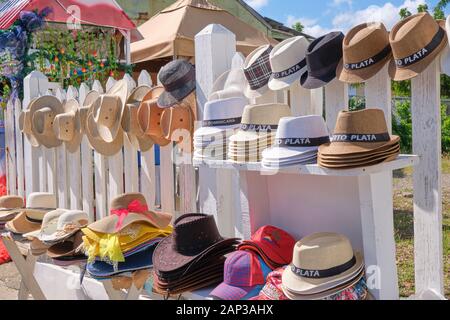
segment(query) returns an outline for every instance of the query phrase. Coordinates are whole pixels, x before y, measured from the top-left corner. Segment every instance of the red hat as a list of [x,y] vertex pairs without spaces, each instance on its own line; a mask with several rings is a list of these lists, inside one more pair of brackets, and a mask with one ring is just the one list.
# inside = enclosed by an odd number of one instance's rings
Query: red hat
[[270,266],[277,268],[280,266],[289,265],[292,261],[293,251],[296,241],[292,236],[283,230],[273,226],[265,226],[261,228],[252,236],[250,241],[245,241],[239,246],[238,250],[251,250],[255,249]]

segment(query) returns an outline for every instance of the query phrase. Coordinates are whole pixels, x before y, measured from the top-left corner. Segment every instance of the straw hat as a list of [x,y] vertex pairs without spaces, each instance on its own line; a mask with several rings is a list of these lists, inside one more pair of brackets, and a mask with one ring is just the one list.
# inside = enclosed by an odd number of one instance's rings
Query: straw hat
[[128,82],[122,79],[114,84],[114,85],[107,93],[100,96],[100,101],[98,104],[94,104],[93,113],[93,118],[96,125],[100,137],[107,143],[113,142],[118,135],[122,134],[122,130],[121,123],[124,112],[125,102],[126,104],[129,89]]
[[304,238],[295,245],[292,264],[283,272],[282,282],[283,286],[291,292],[300,295],[316,294],[339,286],[355,278],[361,272],[364,267],[364,263],[362,255],[358,252],[354,252],[351,244],[348,238],[343,235],[332,233],[318,233]]
[[358,83],[367,81],[378,73],[392,57],[392,53],[389,41],[389,34],[383,23],[374,22],[360,24],[351,29],[344,38],[343,45],[343,59],[337,68],[337,75],[339,80],[348,83]]
[[24,206],[24,202],[23,198],[19,196],[10,195],[8,196],[4,196],[0,197],[0,221],[4,221],[9,220],[12,218],[22,210]]
[[275,46],[270,55],[270,62],[273,74],[272,75],[269,82],[269,88],[272,90],[283,90],[291,86],[295,81],[299,81],[302,75],[306,70],[306,53],[309,46],[308,40],[304,36],[299,36],[287,39]]
[[158,86],[151,89],[148,93],[144,98],[138,110],[138,122],[141,129],[148,136],[157,144],[161,146],[167,146],[171,141],[165,138],[163,132],[161,128],[161,119],[164,109],[159,107],[157,103],[158,97],[164,92],[164,88],[162,86]]
[[243,89],[246,85],[247,81],[243,69],[232,69],[222,74],[214,83],[211,93],[209,97],[209,101],[226,99],[238,97],[246,98]]
[[[48,248],[47,252],[47,256],[53,259],[56,259],[66,257],[74,256],[79,254],[82,252],[83,242],[83,234],[81,231],[77,231],[76,233],[63,241],[58,243],[54,244]],[[32,240],[34,241],[38,239]]]
[[[164,138],[178,144],[183,142],[191,144],[194,127],[194,123],[195,119],[190,105],[184,102],[178,105],[173,107],[167,108],[163,111],[161,118],[160,126],[162,130]],[[188,138],[185,134],[189,134]],[[185,139],[189,139],[186,141]]]
[[270,78],[272,74],[272,69],[270,63],[270,53],[274,48],[270,45],[266,45],[258,48],[248,55],[245,61],[243,69],[244,69],[244,74],[247,80],[246,86],[244,90],[245,95],[250,99],[260,97],[269,90],[268,83]]
[[79,102],[75,99],[70,99],[64,102],[63,108],[64,112],[56,116],[54,121],[53,126],[54,131],[57,138],[65,143],[67,149],[70,153],[74,153],[79,149],[83,135],[82,127],[80,118],[79,107]]
[[[30,114],[30,110],[25,110],[20,113],[19,120],[19,130],[25,135],[31,146],[35,147],[39,147],[40,145],[39,141],[36,138],[33,133],[32,128],[32,123]],[[33,99],[32,102],[34,101]]]
[[150,137],[146,136],[144,132],[139,125],[138,118],[138,110],[142,101],[151,89],[149,86],[139,86],[133,90],[128,99],[126,104],[125,109],[124,115],[122,119],[122,127],[128,139],[133,146],[138,150],[142,152],[149,151],[153,146],[153,141]]
[[63,106],[59,99],[53,96],[46,95],[38,98],[32,101],[29,106],[32,132],[37,141],[46,148],[52,148],[60,146],[63,142],[58,139],[53,129],[53,124],[56,116],[64,112]]
[[172,219],[172,215],[168,213],[156,213],[149,210],[147,204],[145,197],[139,193],[126,193],[112,200],[110,205],[111,211],[111,215],[107,217],[89,225],[88,228],[95,232],[98,232],[108,234],[114,234],[119,232],[128,226],[134,223],[146,223],[156,228],[163,229],[167,227]]
[[182,59],[178,59],[168,63],[160,71],[158,77],[164,88],[164,90],[158,98],[158,106],[164,108],[173,106],[179,103],[188,96],[196,89],[195,68],[192,64],[187,61]]
[[425,70],[442,51],[448,43],[445,27],[445,20],[436,21],[428,12],[423,12],[409,17],[403,20],[394,26],[390,34],[390,41],[394,57],[389,66],[389,75],[393,80],[400,81],[412,79]]

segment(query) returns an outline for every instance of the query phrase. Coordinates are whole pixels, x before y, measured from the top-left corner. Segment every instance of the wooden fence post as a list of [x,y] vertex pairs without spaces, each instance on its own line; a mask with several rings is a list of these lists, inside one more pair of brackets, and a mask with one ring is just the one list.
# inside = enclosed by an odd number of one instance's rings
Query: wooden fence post
[[25,188],[24,165],[24,138],[22,134],[19,129],[19,118],[22,111],[22,107],[21,103],[18,98],[15,102],[14,110],[15,116],[15,131],[16,151],[16,155],[17,177],[16,175],[17,183],[17,194],[20,196],[25,197]]
[[14,109],[16,105],[12,100],[8,100],[5,115],[5,122],[4,126],[5,130],[5,152],[6,166],[7,188],[7,193],[10,195],[17,195],[17,166],[16,157],[15,134],[15,122]]
[[424,72],[412,80],[412,111],[413,133],[413,153],[421,157],[420,164],[414,168],[414,230],[415,272],[416,292],[419,293],[424,290],[433,289],[440,294],[444,294],[443,259],[442,214],[442,175],[441,116],[440,93],[440,76],[438,62],[434,61]]
[[328,128],[331,134],[334,131],[336,123],[337,118],[340,111],[344,110],[348,110],[348,85],[336,79],[335,79],[325,87],[325,98],[326,110],[325,115]]

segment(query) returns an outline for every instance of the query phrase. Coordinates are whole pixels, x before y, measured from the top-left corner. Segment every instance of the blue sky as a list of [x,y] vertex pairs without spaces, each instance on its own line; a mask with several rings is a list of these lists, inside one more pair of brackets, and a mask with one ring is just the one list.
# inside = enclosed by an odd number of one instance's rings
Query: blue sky
[[[294,22],[299,21],[305,26],[305,32],[314,36],[319,36],[333,30],[347,31],[353,26],[364,22],[375,21],[383,21],[389,29],[398,21],[398,13],[400,9],[405,7],[414,13],[419,4],[427,3],[432,10],[439,0],[328,0],[246,0],[250,5],[263,15],[277,20],[291,26]],[[450,7],[445,11],[450,12]]]

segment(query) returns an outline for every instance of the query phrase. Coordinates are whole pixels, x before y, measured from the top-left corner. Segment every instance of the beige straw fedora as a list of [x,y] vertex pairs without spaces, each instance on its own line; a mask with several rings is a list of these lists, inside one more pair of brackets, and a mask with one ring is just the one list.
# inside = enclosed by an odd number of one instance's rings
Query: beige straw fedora
[[148,151],[153,147],[154,143],[152,139],[148,136],[146,136],[145,131],[143,131],[139,124],[138,117],[138,111],[141,103],[151,89],[149,86],[139,86],[133,90],[128,99],[125,108],[124,115],[122,119],[122,127],[128,139],[133,147],[142,152]]
[[364,262],[361,253],[354,251],[350,242],[346,236],[334,233],[317,233],[304,238],[295,245],[292,264],[284,271],[282,278],[282,285],[291,292],[300,295],[317,294],[339,286],[358,276],[364,268]]
[[389,75],[393,80],[400,81],[412,79],[425,70],[442,51],[448,43],[445,27],[445,20],[436,21],[428,12],[423,12],[409,17],[401,21],[394,26],[390,34],[390,41],[394,57],[389,66]]
[[[25,136],[29,142],[31,146],[35,147],[39,147],[40,145],[39,141],[36,138],[33,133],[32,128],[32,123],[30,114],[30,110],[29,109],[21,112],[19,118],[19,129]],[[35,99],[30,102],[31,104]]]
[[9,195],[8,196],[4,196],[0,197],[0,221],[6,221],[11,219],[21,211],[24,206],[24,202],[23,198],[19,196]]
[[70,99],[65,102],[63,106],[64,112],[56,116],[53,124],[53,128],[58,139],[64,142],[68,151],[71,153],[73,153],[79,150],[83,134],[79,110],[79,102],[75,99]]
[[53,129],[53,124],[56,116],[64,112],[63,106],[59,99],[53,96],[47,95],[38,98],[32,101],[29,106],[31,122],[31,130],[37,141],[46,148],[53,148],[61,145],[62,141],[58,139]]
[[107,93],[100,96],[100,103],[95,105],[92,111],[99,135],[105,142],[109,143],[113,142],[118,135],[122,134],[122,130],[121,123],[124,112],[129,90],[129,86],[127,80],[121,80],[116,82],[112,88]]

